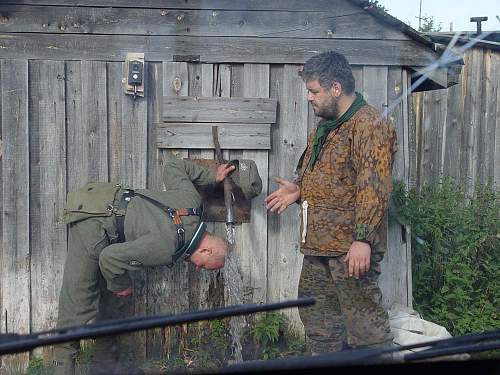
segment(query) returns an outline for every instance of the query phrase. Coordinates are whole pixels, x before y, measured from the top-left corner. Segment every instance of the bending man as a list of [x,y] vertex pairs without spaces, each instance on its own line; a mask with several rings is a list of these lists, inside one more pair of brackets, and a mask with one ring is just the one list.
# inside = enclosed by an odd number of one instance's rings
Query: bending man
[[[68,250],[59,302],[58,328],[85,324],[108,309],[105,318],[119,317],[124,298],[132,294],[133,288],[128,271],[135,271],[147,266],[170,265],[181,259],[191,262],[198,268],[213,270],[224,266],[228,248],[226,241],[206,231],[206,225],[200,221],[202,199],[193,185],[208,185],[222,182],[225,177],[235,169],[234,165],[226,164],[218,166],[217,171],[197,165],[193,162],[172,158],[165,163],[163,178],[166,191],[136,190],[125,189],[118,185],[107,183],[89,183],[81,189],[69,194],[65,209],[65,219],[69,226]],[[260,193],[262,186],[255,164],[246,160],[246,168],[234,173],[237,183],[247,198],[252,198]],[[79,350],[79,342],[56,347],[56,368],[60,373],[70,374],[74,372],[74,360]],[[102,345],[107,339],[97,340],[96,349],[99,343],[101,353],[96,353],[96,357],[102,356],[107,358],[115,354],[111,346]]]

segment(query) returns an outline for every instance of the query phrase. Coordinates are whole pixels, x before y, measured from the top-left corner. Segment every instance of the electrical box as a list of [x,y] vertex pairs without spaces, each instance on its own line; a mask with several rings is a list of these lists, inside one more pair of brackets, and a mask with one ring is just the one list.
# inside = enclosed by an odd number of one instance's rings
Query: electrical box
[[138,97],[144,97],[144,85],[145,79],[144,75],[145,71],[144,66],[144,53],[127,53],[126,59],[123,66],[123,74],[122,83],[124,87],[125,94],[132,95],[135,100]]

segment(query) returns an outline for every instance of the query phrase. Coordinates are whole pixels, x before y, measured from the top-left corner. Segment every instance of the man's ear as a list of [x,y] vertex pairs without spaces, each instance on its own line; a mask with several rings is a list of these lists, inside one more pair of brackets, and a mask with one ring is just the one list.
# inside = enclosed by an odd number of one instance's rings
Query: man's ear
[[200,253],[201,254],[211,256],[213,251],[213,249],[211,247],[203,246],[198,249],[198,250]]
[[330,93],[335,97],[340,97],[342,93],[342,85],[338,82],[333,82],[332,86],[330,89]]

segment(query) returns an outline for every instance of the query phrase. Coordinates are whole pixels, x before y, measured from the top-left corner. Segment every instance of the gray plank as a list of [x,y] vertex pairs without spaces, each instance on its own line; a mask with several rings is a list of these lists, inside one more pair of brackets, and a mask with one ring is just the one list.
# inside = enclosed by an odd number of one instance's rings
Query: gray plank
[[[241,0],[237,1],[231,0],[218,0],[185,2],[185,0],[173,0],[168,2],[168,9],[221,9],[244,10],[281,10],[285,9],[291,11],[324,11],[325,9],[334,8],[342,12],[351,11],[358,11],[361,9],[348,1],[336,0],[316,0],[307,4],[302,0],[276,0],[272,2],[265,0]],[[65,6],[88,6],[111,7],[152,8],[165,9],[165,0],[145,0],[138,3],[132,0],[67,0],[6,0],[6,4],[54,5]]]
[[109,146],[109,176],[111,182],[120,183],[124,174],[122,162],[123,155],[122,154],[123,145],[122,132],[122,101],[123,91],[121,83],[122,75],[122,65],[119,63],[107,63],[107,94]]
[[[447,102],[446,133],[444,150],[443,171],[443,176],[451,177],[458,183],[460,180],[461,169],[460,171],[460,163],[462,150],[461,147],[461,138],[463,125],[464,105],[464,96],[462,93],[463,89],[462,84],[452,86],[448,89]],[[463,82],[464,72],[463,68],[460,81]]]
[[314,39],[235,37],[204,37],[192,38],[188,36],[146,36],[124,35],[63,35],[17,33],[13,34],[0,34],[0,47],[5,58],[85,60],[124,61],[127,53],[133,50],[144,51],[147,61],[174,61],[174,56],[199,56],[199,61],[208,63],[233,62],[256,63],[303,63],[312,56],[318,53],[334,50],[344,54],[351,64],[368,65],[426,66],[438,58],[437,54],[414,41],[382,40],[377,41],[354,39]]
[[[408,305],[408,266],[407,249],[408,243],[401,233],[407,229],[399,223],[387,223],[387,251],[383,265],[383,271],[379,280],[379,284],[383,290],[383,301],[385,306],[389,307],[396,303],[406,306]],[[406,160],[408,156],[407,117],[405,110],[407,110],[405,103],[408,99],[403,80],[403,73],[401,68],[389,68],[388,75],[388,102],[389,106],[392,110],[388,114],[388,118],[393,124],[396,130],[399,147],[398,151],[395,156],[393,167],[393,180],[403,182],[407,185],[408,177],[408,173]]]
[[384,66],[363,66],[363,95],[366,101],[377,109],[382,113],[387,107],[387,83],[388,67]]
[[[160,110],[163,87],[162,86],[163,67],[161,63],[147,63],[148,67],[145,79],[145,84],[147,88],[148,102],[147,118],[148,130],[148,171],[147,175],[148,179],[147,186],[149,189],[162,191],[163,187],[161,172],[162,168],[162,163],[160,151],[156,146],[156,125],[160,120],[161,115]],[[158,295],[152,292],[152,288],[160,274],[166,270],[161,267],[161,271],[155,268],[149,270],[148,275],[146,315],[152,315],[159,314],[158,307]],[[163,353],[162,344],[163,329],[153,329],[146,332],[146,350],[148,358],[161,358]]]
[[238,124],[216,123],[181,123],[179,124],[163,124],[157,127],[157,147],[162,148],[204,149],[213,149],[212,126],[218,126],[221,148],[228,149],[270,149],[270,124]]
[[[296,164],[306,146],[307,135],[308,106],[305,86],[302,80],[297,74],[298,65],[284,65],[284,67],[274,67],[271,71],[271,97],[276,97],[280,104],[280,109],[277,124],[272,129],[272,146],[269,157],[269,192],[275,191],[278,187],[273,178],[278,177],[293,180]],[[268,289],[267,294],[268,302],[274,302],[291,299],[297,296],[298,281],[300,276],[303,256],[300,252],[300,232],[299,205],[293,205],[281,214],[269,214],[268,221]],[[292,326],[298,331],[302,330],[302,324],[295,308],[287,313],[292,322]]]
[[[243,284],[250,287],[252,292],[248,302],[259,303],[267,303],[267,212],[264,200],[267,195],[268,177],[268,151],[264,150],[250,151],[252,147],[242,147],[244,159],[254,160],[258,168],[263,184],[262,190],[261,194],[252,200],[251,213],[251,222],[242,224],[237,243],[237,249],[239,246],[241,257],[241,264],[243,279]],[[266,64],[245,64],[243,74],[243,96],[246,98],[268,98],[270,91],[269,79],[270,77],[270,67]],[[269,147],[270,149],[270,127],[267,136]]]
[[[107,63],[107,70],[109,137],[109,153],[110,157],[109,164],[111,181],[120,183],[126,186],[136,188],[145,188],[147,183],[147,137],[148,133],[147,126],[147,97],[134,99],[129,95],[125,95],[121,83],[123,63]],[[146,311],[147,291],[147,270],[142,270],[132,274],[134,285],[134,296],[129,307],[129,315],[145,315]],[[139,359],[145,358],[146,332],[139,332],[128,336],[125,340],[134,350],[134,355]],[[145,71],[146,77],[149,72]]]
[[361,66],[352,66],[352,71],[355,81],[355,90],[361,93],[363,92],[363,67]]
[[[496,125],[495,129],[495,142],[493,147],[494,153],[493,159],[494,169],[492,178],[494,183],[497,188],[500,186],[500,131],[500,81],[497,74],[497,93],[495,115],[495,121]],[[500,71],[500,56],[497,54],[495,54],[494,59],[494,71]]]
[[[189,267],[189,304],[191,310],[196,310],[214,308],[224,305],[223,294],[223,281],[218,277],[218,272],[213,272],[203,269],[197,270],[193,267]],[[189,78],[188,92],[190,96],[212,96],[214,85],[214,68],[212,64],[203,64],[193,63],[188,65],[188,80]],[[189,159],[214,159],[213,144],[210,131],[210,140],[207,141],[211,144],[211,148],[207,150],[195,149],[191,148],[188,152]],[[208,322],[200,322],[196,324],[189,325],[187,334],[191,337],[195,336],[200,338],[207,329]],[[207,231],[214,232],[214,223],[207,223]]]
[[480,81],[483,62],[483,50],[473,49],[465,56],[465,60],[467,72],[464,112],[464,125],[462,142],[462,149],[461,170],[465,173],[461,177],[461,184],[466,187],[471,193],[477,180],[479,127],[481,106],[481,97],[482,85]]
[[423,115],[421,169],[421,183],[430,183],[439,179],[442,168],[442,154],[443,130],[445,127],[447,104],[447,93],[443,90],[425,92],[423,96]]
[[[148,9],[109,7],[105,8],[87,7],[56,7],[20,5],[4,5],[2,11],[9,16],[9,22],[0,24],[0,32],[16,32],[67,34],[96,34],[119,35],[125,34],[166,36],[173,35],[182,35],[204,37],[209,36],[274,37],[335,39],[344,38],[409,40],[408,36],[397,30],[377,22],[370,14],[359,9],[343,10],[333,7],[320,11],[291,12],[286,9],[270,12],[266,10],[232,10]],[[356,22],[357,28],[351,27]]]
[[[148,295],[150,303],[150,314],[171,313],[177,313],[189,311],[189,266],[187,262],[178,262],[173,268],[163,267],[156,267],[150,270],[149,277]],[[188,95],[189,84],[187,63],[174,63],[166,62],[162,64],[161,85],[161,97],[166,96],[176,95],[174,82],[175,78],[179,78],[182,83],[178,95]],[[174,354],[180,352],[181,348],[178,344],[186,339],[180,327],[167,327],[169,328],[154,331],[148,339],[149,345],[154,345],[162,348],[162,354],[166,352]],[[159,150],[159,158],[158,173],[161,173],[165,157],[171,157],[172,152],[180,158],[188,157],[188,150],[173,149],[175,150]],[[155,93],[159,94],[158,89]]]
[[34,196],[38,200],[32,203],[40,208],[36,216],[32,217],[32,226],[31,267],[32,305],[37,307],[36,313],[32,314],[32,322],[31,326],[34,331],[41,331],[55,326],[57,315],[57,305],[67,247],[66,226],[63,220],[63,209],[66,196],[66,177],[67,173],[65,115],[65,87],[64,80],[65,66],[63,61],[37,61],[40,75],[31,78],[39,80],[39,92],[33,93],[42,95],[30,110],[37,112],[37,124],[30,124],[38,127],[38,143],[32,144],[31,152],[38,157],[39,179],[34,181],[38,185],[32,185],[32,189],[37,191]]
[[483,184],[487,183],[493,179],[495,165],[494,161],[495,151],[496,117],[497,99],[498,84],[499,80],[495,64],[495,52],[491,50],[484,50],[484,64],[482,72],[481,82],[484,82],[481,103],[481,108],[480,129],[478,147],[479,155],[478,180]]
[[81,62],[67,62],[66,71],[66,105],[68,149],[68,190],[73,190],[90,181],[108,181],[108,144],[107,119],[106,62],[83,61]]
[[163,122],[189,122],[248,123],[256,123],[267,124],[275,122],[276,118],[276,100],[259,98],[260,99],[209,97],[175,97],[165,96],[163,102]]
[[[404,98],[403,102],[402,115],[404,133],[403,138],[403,147],[405,148],[404,159],[405,179],[406,185],[410,188],[414,187],[413,173],[415,161],[415,156],[414,123],[412,115],[412,98],[410,90],[411,84],[411,77],[406,69],[402,69],[402,94]],[[401,239],[406,241],[405,251],[402,252],[402,256],[405,260],[407,269],[402,271],[406,273],[407,306],[411,308],[413,306],[412,287],[412,258],[411,235],[411,227],[406,226],[406,239]]]
[[121,84],[122,70],[122,63],[108,63],[108,94],[110,145],[110,173],[112,181],[116,181],[135,188],[144,188],[146,184],[147,146],[147,98],[139,98],[134,101],[132,96],[124,94]]
[[[411,78],[407,71],[403,70],[403,86],[407,94],[408,99],[407,104],[407,112],[408,130],[408,160],[409,178],[408,183],[410,188],[416,187],[417,183],[417,137],[416,110],[414,106],[414,95],[410,92],[411,82]],[[411,288],[411,283],[408,284]]]
[[[22,333],[26,334],[30,332],[30,243],[29,220],[30,214],[29,189],[30,185],[29,176],[29,142],[28,119],[28,60],[0,60],[0,87],[2,94],[0,101],[0,111],[1,133],[3,141],[3,153],[0,157],[2,166],[2,185],[1,250],[0,248],[1,273],[0,277],[2,318],[1,333]],[[16,365],[25,369],[29,359],[29,353],[24,353],[14,356],[2,356],[2,367],[8,371],[15,371]]]

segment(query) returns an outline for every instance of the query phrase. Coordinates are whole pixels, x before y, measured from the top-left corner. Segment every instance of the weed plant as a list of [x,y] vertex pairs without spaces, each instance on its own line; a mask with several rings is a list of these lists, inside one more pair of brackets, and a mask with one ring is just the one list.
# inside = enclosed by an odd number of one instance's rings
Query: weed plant
[[424,318],[447,328],[453,336],[496,329],[500,328],[499,312],[500,289],[500,192],[490,184],[477,186],[472,194],[467,194],[463,188],[447,178],[440,183],[426,185],[420,190],[407,190],[403,184],[395,184],[390,218],[410,226],[412,237],[412,267],[414,307]]

